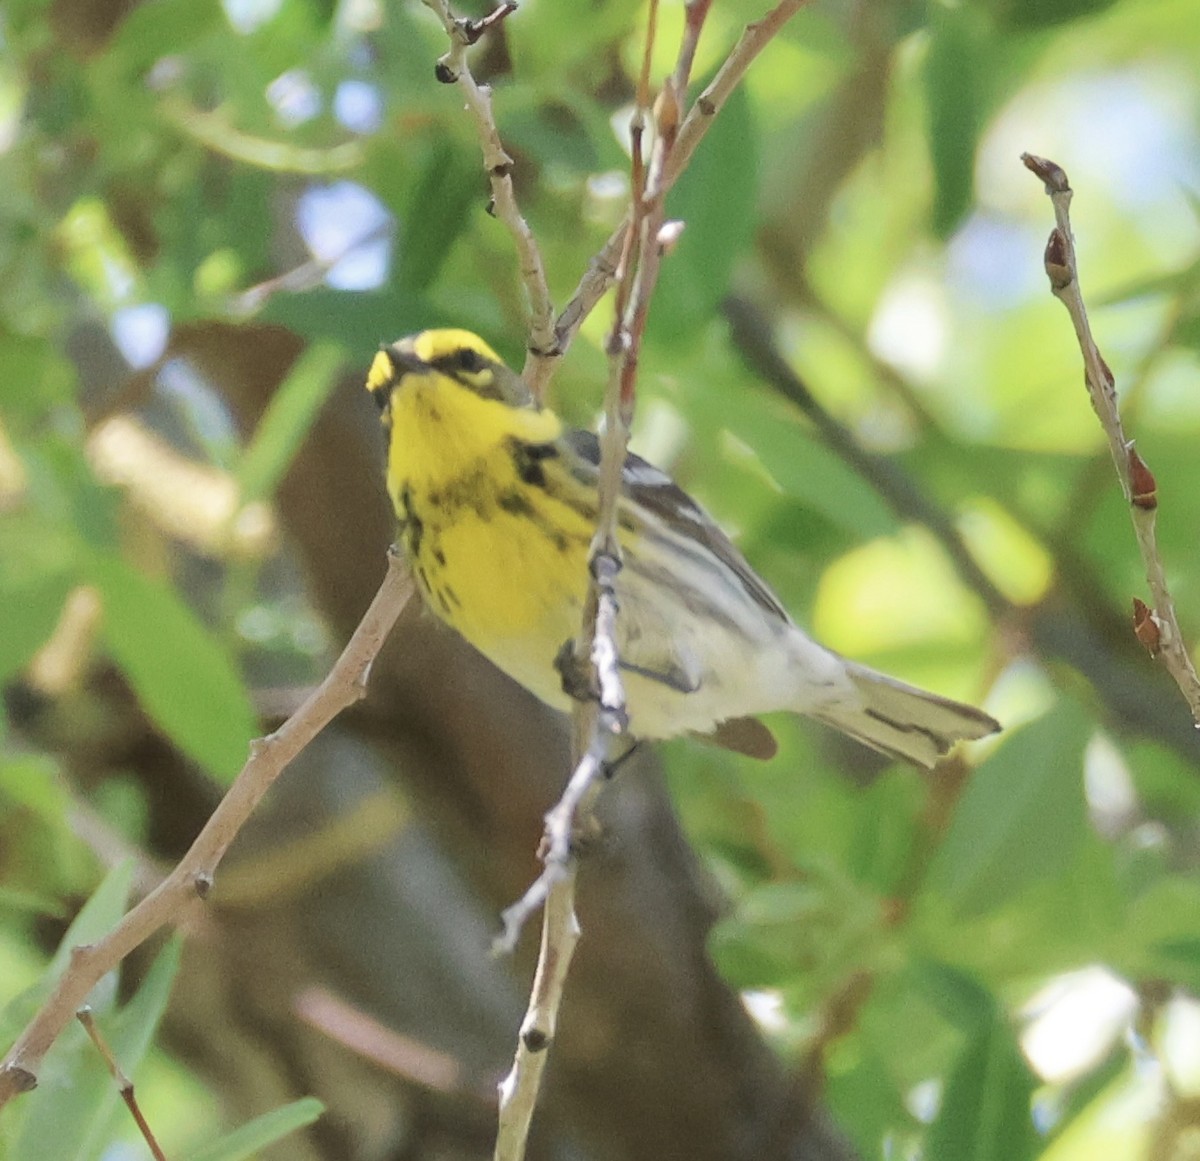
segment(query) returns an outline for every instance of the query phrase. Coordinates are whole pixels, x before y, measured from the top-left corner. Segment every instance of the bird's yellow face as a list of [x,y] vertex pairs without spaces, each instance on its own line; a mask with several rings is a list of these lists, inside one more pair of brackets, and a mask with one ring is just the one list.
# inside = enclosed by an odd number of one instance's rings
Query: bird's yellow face
[[379,407],[383,426],[389,431],[388,482],[393,499],[400,508],[402,487],[437,490],[476,474],[482,464],[514,440],[540,442],[557,438],[562,428],[554,413],[538,409],[523,380],[503,363],[492,347],[471,332],[458,329],[433,329],[404,338],[382,348],[371,363],[366,385]]
[[385,426],[390,426],[394,420],[393,393],[398,389],[426,386],[429,391],[441,386],[448,395],[458,388],[484,399],[523,409],[534,407],[533,399],[523,381],[506,366],[491,346],[473,333],[460,329],[444,328],[424,331],[382,347],[372,362],[365,384],[379,405]]
[[435,371],[452,377],[456,382],[485,396],[493,391],[497,368],[504,367],[500,358],[486,342],[469,332],[457,329],[436,329],[409,336],[381,349],[375,357],[368,374],[366,386],[378,399],[390,392],[397,383],[410,375],[423,376]]

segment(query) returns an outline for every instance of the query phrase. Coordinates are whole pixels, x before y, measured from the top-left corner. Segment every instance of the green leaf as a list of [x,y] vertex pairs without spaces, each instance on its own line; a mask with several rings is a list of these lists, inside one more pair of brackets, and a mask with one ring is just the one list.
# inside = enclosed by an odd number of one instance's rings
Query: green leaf
[[190,1155],[188,1161],[242,1161],[293,1132],[314,1122],[324,1110],[323,1104],[315,1098],[308,1097],[295,1101],[256,1118],[216,1142],[204,1147]]
[[314,418],[336,386],[344,361],[342,347],[331,342],[317,342],[308,347],[295,363],[273,396],[235,472],[243,505],[270,496],[308,434]]
[[936,2],[931,7],[930,27],[931,37],[924,73],[929,124],[929,144],[935,180],[932,226],[938,237],[945,238],[952,233],[972,204],[975,155],[983,116],[982,81],[990,68],[994,46],[988,39],[976,9],[964,3],[952,8]]
[[[127,906],[134,868],[134,860],[126,859],[113,868],[107,875],[68,928],[47,970],[47,978],[53,981],[65,970],[69,962],[72,949],[77,945],[95,942],[108,932],[123,916]],[[90,998],[88,1002],[98,1007],[97,1000]]]
[[0,569],[0,684],[23,670],[34,654],[49,638],[57,623],[71,585],[70,578],[62,572],[52,572],[31,577],[12,578]]
[[[63,938],[55,955],[35,984],[9,1001],[0,1013],[0,1042],[7,1044],[15,1037],[49,995],[58,979],[68,964],[72,948],[82,943],[94,942],[114,926],[125,911],[134,868],[133,860],[126,860],[111,870],[72,922]],[[115,992],[114,978],[110,975],[103,978],[93,989],[88,1001],[97,1011],[110,1006]]]
[[913,967],[913,980],[917,987],[949,1022],[964,1032],[975,1034],[991,1022],[995,1013],[995,1001],[990,991],[969,973],[935,960],[915,960]]
[[[73,947],[95,941],[111,930],[125,912],[134,870],[134,860],[125,860],[109,872],[70,925],[49,965],[35,984],[9,1002],[0,1015],[0,1035],[6,1044],[16,1037],[48,997],[69,962]],[[83,1058],[86,1045],[95,1064],[95,1053],[81,1027],[73,1025],[64,1031],[46,1057],[39,1072],[39,1088],[19,1105],[19,1127],[11,1133],[10,1161],[29,1161],[53,1155],[39,1152],[44,1120],[57,1121],[64,1101],[74,1095],[70,1077]],[[116,996],[115,973],[107,973],[90,992],[87,1001],[95,1011],[109,1011]]]
[[1015,31],[1033,31],[1078,21],[1086,17],[1102,12],[1115,4],[1117,0],[1056,0],[1052,4],[1042,0],[992,0],[991,6],[1000,24]]
[[397,283],[385,289],[366,292],[350,292],[323,287],[300,294],[278,293],[272,296],[258,316],[259,321],[276,323],[288,327],[309,340],[328,340],[361,358],[364,378],[370,359],[380,344],[434,322],[430,309],[421,299],[414,299],[405,287]]
[[224,782],[232,778],[245,762],[250,740],[256,733],[256,720],[248,695],[228,654],[173,591],[161,583],[147,579],[117,557],[95,553],[86,564],[87,577],[101,592],[104,608],[103,635],[108,651],[130,682],[146,711],[180,749]]
[[667,217],[686,223],[680,240],[663,261],[657,290],[649,313],[648,331],[654,340],[677,346],[693,344],[697,329],[710,319],[727,293],[736,259],[749,245],[753,233],[759,167],[758,138],[750,101],[744,90],[739,87],[723,107],[689,167],[667,200]]
[[434,283],[451,248],[471,221],[473,208],[486,202],[487,180],[476,149],[467,150],[448,138],[434,153],[421,175],[401,222],[403,226],[395,282],[414,297],[423,293]]
[[61,780],[56,763],[46,755],[22,754],[0,762],[0,796],[6,798],[34,816],[54,826],[63,825],[70,805],[70,796]]
[[927,1135],[923,1155],[926,1161],[1020,1161],[1035,1156],[1040,1144],[1031,1117],[1031,1100],[1037,1082],[1022,1055],[1016,1037],[1000,1007],[981,989],[976,989],[977,1006],[966,1047],[945,1080],[938,1114]]
[[785,493],[857,538],[871,539],[893,533],[897,526],[895,517],[876,491],[838,457],[797,424],[769,420],[767,416],[751,408],[732,409],[727,421],[728,429],[745,441],[773,479]]
[[70,402],[75,381],[74,369],[68,359],[48,342],[0,331],[0,364],[5,368],[0,380],[0,404],[9,432],[22,430],[28,425],[39,420],[53,407]]
[[1092,727],[1084,713],[1075,705],[1064,701],[1051,713],[1014,733],[972,776],[962,796],[947,833],[929,869],[923,891],[939,895],[960,916],[969,916],[994,908],[1031,883],[1059,874],[1070,866],[1086,828],[1082,759]]

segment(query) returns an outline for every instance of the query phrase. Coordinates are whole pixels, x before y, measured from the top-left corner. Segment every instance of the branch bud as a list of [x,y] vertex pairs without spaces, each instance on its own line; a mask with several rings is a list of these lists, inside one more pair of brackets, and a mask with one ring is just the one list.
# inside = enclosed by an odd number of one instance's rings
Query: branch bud
[[671,78],[667,78],[655,103],[654,113],[655,123],[660,137],[669,142],[673,140],[681,119],[681,105],[679,95]]
[[1142,601],[1135,597],[1133,601],[1133,629],[1136,637],[1146,649],[1152,658],[1157,656],[1161,642],[1161,632],[1158,620],[1150,608]]
[[1130,500],[1133,505],[1147,511],[1154,511],[1157,506],[1157,487],[1155,477],[1137,452],[1131,440],[1127,447],[1127,458],[1130,487]]
[[1021,154],[1021,159],[1025,166],[1043,181],[1047,194],[1051,195],[1071,192],[1069,181],[1065,172],[1058,164],[1050,160],[1026,152]]
[[1056,292],[1068,286],[1073,279],[1068,258],[1068,251],[1065,235],[1056,227],[1049,236],[1044,255],[1044,266],[1052,288]]

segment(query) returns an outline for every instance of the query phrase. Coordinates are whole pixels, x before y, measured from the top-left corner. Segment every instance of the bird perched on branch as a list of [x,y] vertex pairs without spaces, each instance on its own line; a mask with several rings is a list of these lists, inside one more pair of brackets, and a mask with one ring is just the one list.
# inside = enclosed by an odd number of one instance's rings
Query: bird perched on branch
[[[381,348],[366,379],[388,433],[387,486],[401,525],[401,543],[428,607],[490,660],[549,705],[566,710],[571,704],[554,663],[560,648],[578,632],[588,583],[587,562],[598,509],[599,445],[596,435],[566,428],[552,411],[538,406],[522,380],[477,335],[458,329],[428,330]],[[755,715],[782,709],[808,715],[892,757],[930,768],[959,740],[979,738],[1000,728],[993,718],[975,708],[923,691],[836,655],[808,637],[708,514],[660,470],[631,453],[625,461],[616,521],[624,565],[617,577],[617,643],[632,734],[656,740],[690,732],[754,757],[771,757],[775,739]]]

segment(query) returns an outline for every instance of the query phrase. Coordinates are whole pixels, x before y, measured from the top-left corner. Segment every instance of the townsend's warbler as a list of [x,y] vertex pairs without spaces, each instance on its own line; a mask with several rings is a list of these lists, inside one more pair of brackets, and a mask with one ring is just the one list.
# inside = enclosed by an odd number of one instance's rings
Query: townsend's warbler
[[[570,705],[554,663],[561,646],[578,633],[587,583],[587,557],[596,522],[599,448],[594,434],[567,429],[553,412],[537,405],[524,383],[483,340],[464,330],[429,330],[380,349],[366,379],[388,434],[387,485],[401,524],[401,543],[428,607],[503,670],[545,702],[563,710]],[[632,733],[644,739],[667,738],[691,731],[742,753],[770,757],[775,739],[752,715],[782,709],[808,714],[883,752],[929,768],[959,739],[982,737],[999,726],[983,712],[901,683],[824,649],[799,630],[777,598],[702,508],[654,466],[631,454],[625,461],[617,524],[625,563],[617,578],[617,640]]]

